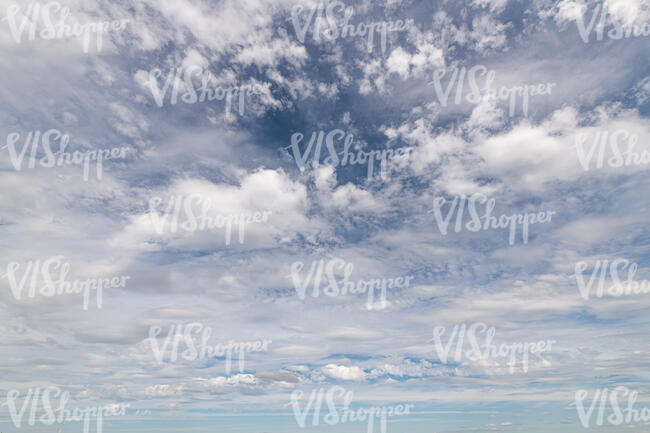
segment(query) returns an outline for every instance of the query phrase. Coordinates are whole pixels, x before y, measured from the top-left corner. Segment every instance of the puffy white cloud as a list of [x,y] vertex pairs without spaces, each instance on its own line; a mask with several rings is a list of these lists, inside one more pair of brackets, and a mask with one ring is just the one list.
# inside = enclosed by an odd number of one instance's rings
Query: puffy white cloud
[[[497,176],[511,188],[537,188],[551,182],[561,180],[572,180],[584,175],[587,171],[611,174],[643,170],[643,164],[626,164],[627,157],[622,154],[627,151],[629,143],[634,142],[633,152],[639,155],[639,163],[643,154],[649,150],[650,131],[646,122],[633,111],[617,110],[610,112],[597,109],[594,113],[604,116],[598,122],[588,125],[579,125],[576,111],[571,108],[564,108],[553,113],[549,120],[538,125],[534,125],[527,121],[523,121],[508,131],[477,140],[474,151],[486,161],[485,173]],[[607,138],[608,143],[602,148],[606,155],[602,167],[599,158],[601,140]],[[612,146],[616,146],[621,155],[618,159],[612,160],[617,154]],[[609,164],[610,159],[616,164]]]
[[364,381],[367,375],[362,369],[356,366],[347,367],[347,366],[333,364],[329,364],[321,368],[321,369],[326,375],[335,379],[341,380],[352,381]]
[[[266,219],[256,223],[232,224],[230,242],[233,247],[257,248],[270,247],[279,242],[286,242],[299,233],[305,234],[311,230],[311,236],[318,236],[318,228],[306,215],[308,208],[306,186],[291,180],[282,170],[259,170],[240,175],[239,185],[218,184],[202,179],[176,179],[167,189],[150,192],[142,197],[148,210],[131,216],[130,221],[123,231],[115,236],[112,242],[117,245],[148,249],[158,245],[182,249],[227,248],[227,227],[225,223],[215,228],[201,225],[203,215],[215,220],[219,215],[222,219],[230,215],[253,215],[260,212],[262,219],[266,211]],[[159,202],[155,210],[150,208],[151,199]],[[242,226],[244,231],[242,238],[239,231]],[[175,217],[179,225],[173,226]]]

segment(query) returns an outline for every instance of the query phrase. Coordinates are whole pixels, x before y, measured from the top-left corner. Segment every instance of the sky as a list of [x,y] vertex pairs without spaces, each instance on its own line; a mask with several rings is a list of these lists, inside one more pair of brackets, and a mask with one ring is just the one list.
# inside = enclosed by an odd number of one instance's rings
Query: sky
[[[480,432],[650,432],[650,413],[638,420],[617,418],[617,405],[650,411],[650,253],[650,121],[650,4],[645,0],[362,0],[348,3],[288,0],[0,0],[0,323],[0,431],[34,433],[60,432],[425,433]],[[46,389],[54,409],[123,408],[99,421],[48,417]],[[345,409],[391,409],[385,420],[343,417]],[[507,350],[526,343],[538,349],[524,356]],[[490,334],[498,350],[484,350]],[[646,288],[616,292],[609,287]]]

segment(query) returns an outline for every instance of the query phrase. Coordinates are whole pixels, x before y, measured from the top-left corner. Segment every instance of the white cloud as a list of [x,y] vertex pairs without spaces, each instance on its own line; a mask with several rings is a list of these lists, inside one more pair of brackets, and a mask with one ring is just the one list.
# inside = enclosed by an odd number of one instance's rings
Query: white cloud
[[350,381],[364,381],[367,375],[362,369],[356,366],[349,367],[341,365],[329,364],[320,369],[327,375],[335,379]]

